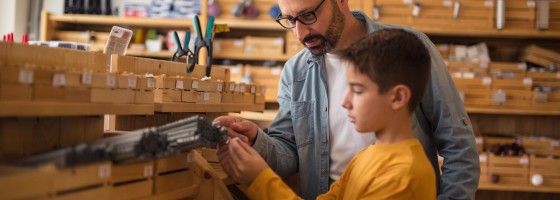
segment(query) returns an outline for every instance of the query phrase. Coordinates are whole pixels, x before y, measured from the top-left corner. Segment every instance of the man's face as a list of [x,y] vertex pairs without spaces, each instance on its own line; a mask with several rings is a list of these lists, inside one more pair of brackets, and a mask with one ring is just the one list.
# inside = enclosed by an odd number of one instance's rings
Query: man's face
[[[293,32],[303,45],[310,50],[312,54],[319,56],[329,52],[335,48],[340,38],[345,25],[344,17],[335,0],[325,0],[321,6],[316,10],[315,15],[317,17],[317,21],[310,25],[305,25],[298,21],[296,23],[296,27],[292,29]],[[279,0],[278,2],[283,16],[290,16],[294,17],[304,13],[312,12],[321,4],[321,0],[311,0],[307,1],[293,0]]]

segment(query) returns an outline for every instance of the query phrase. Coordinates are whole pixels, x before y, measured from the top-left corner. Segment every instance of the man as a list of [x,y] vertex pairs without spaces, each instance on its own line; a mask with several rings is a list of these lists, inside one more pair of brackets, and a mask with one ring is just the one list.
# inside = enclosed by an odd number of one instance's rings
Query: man
[[[426,45],[431,57],[431,78],[426,94],[415,111],[412,122],[414,133],[421,143],[427,156],[433,167],[437,177],[438,199],[474,199],[474,194],[477,189],[480,170],[478,156],[470,122],[457,92],[438,51],[426,35],[407,28],[373,22],[361,12],[350,12],[347,0],[311,0],[307,1],[289,0],[278,0],[281,14],[276,21],[285,28],[291,29],[306,48],[286,62],[279,85],[278,101],[280,106],[278,114],[266,133],[249,121],[233,117],[220,117],[216,119],[229,129],[230,136],[240,137],[258,151],[274,171],[284,178],[299,171],[300,195],[306,199],[314,199],[320,194],[327,192],[330,184],[340,176],[353,156],[376,139],[370,134],[357,134],[349,121],[345,118],[346,113],[340,105],[346,88],[344,63],[338,58],[341,51],[366,34],[384,28],[402,28],[412,32]],[[224,144],[219,149],[218,155],[224,170],[229,171],[227,162],[231,162]],[[439,175],[437,153],[444,158],[441,179]]]

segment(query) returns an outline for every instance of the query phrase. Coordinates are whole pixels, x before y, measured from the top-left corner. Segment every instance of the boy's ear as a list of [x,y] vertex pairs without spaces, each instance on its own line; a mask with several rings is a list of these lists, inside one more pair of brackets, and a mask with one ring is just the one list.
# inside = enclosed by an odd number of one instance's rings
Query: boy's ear
[[404,109],[402,108],[406,109],[410,100],[411,95],[411,91],[410,90],[407,86],[401,84],[396,86],[392,89],[393,96],[391,104],[392,104],[392,108],[395,110]]

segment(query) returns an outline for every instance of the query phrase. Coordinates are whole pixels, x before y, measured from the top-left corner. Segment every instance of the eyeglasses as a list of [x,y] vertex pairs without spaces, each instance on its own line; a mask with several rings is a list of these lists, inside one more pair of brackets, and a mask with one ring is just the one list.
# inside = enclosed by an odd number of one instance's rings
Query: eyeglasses
[[281,12],[276,19],[276,22],[280,24],[283,27],[287,29],[291,29],[295,28],[296,24],[296,20],[303,24],[307,25],[311,25],[317,21],[316,13],[321,6],[325,1],[326,0],[322,0],[321,2],[313,11],[305,13],[300,14],[294,17],[288,16],[282,16]]

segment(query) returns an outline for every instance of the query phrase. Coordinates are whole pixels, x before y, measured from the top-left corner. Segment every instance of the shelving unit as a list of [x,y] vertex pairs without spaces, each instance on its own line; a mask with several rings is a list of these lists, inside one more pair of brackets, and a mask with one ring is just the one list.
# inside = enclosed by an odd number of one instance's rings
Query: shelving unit
[[100,115],[108,114],[123,115],[150,115],[154,113],[154,105],[152,104],[133,105],[129,104],[103,104],[81,103],[59,102],[22,102],[16,101],[10,102],[0,101],[0,117],[27,117],[38,116],[42,117],[53,116],[67,116]]

